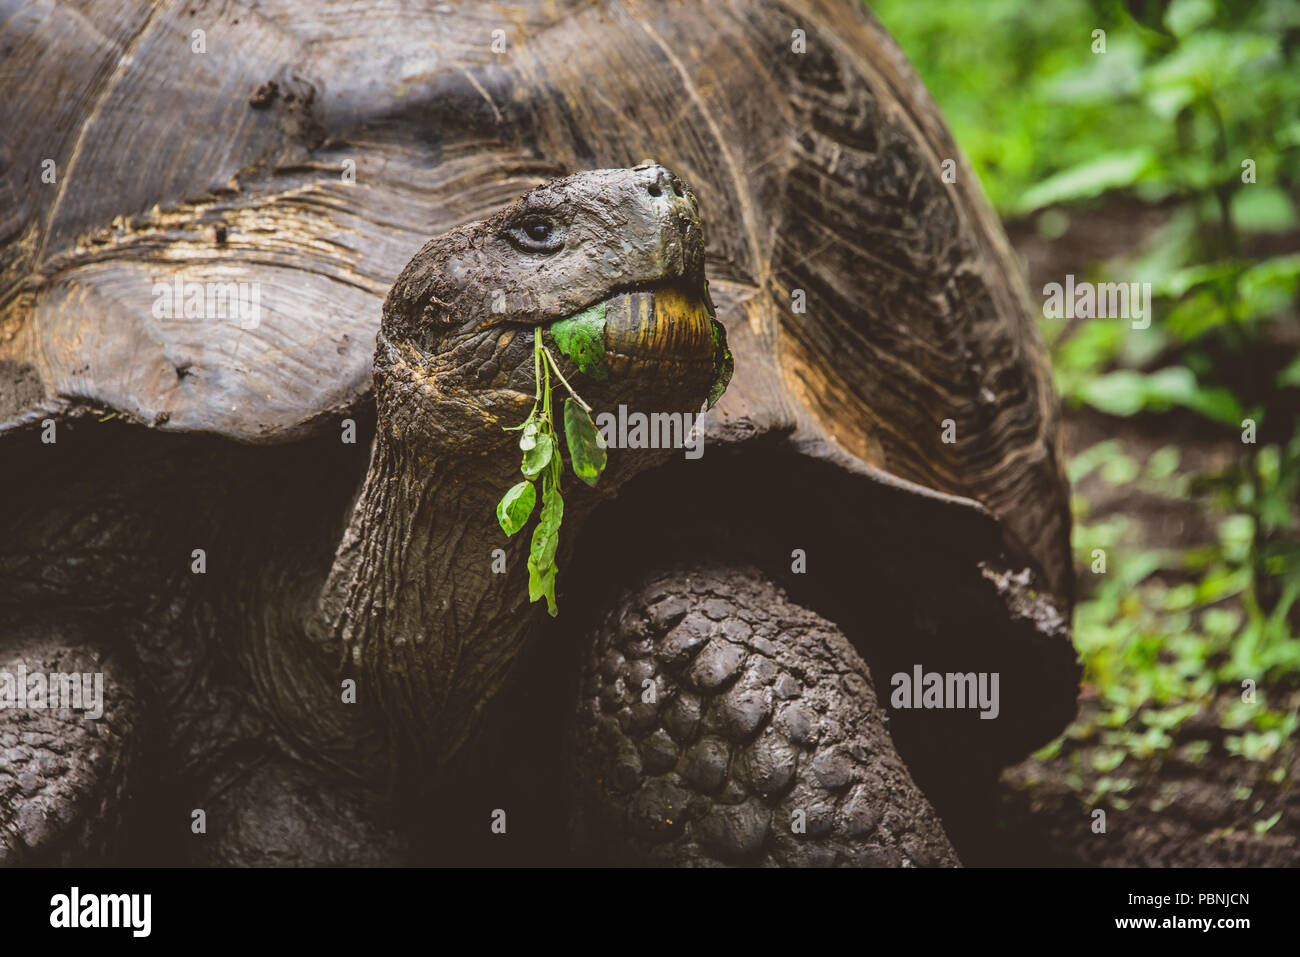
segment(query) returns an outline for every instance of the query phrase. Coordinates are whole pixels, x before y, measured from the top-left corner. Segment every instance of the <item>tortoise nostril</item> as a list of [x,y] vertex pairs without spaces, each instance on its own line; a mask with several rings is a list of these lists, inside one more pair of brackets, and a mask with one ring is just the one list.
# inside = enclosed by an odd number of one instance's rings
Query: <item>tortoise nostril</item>
[[649,195],[656,198],[662,195],[662,190],[658,183],[651,183],[647,188]]
[[684,196],[682,188],[679,182],[673,180],[672,185],[672,189],[675,195],[680,198]]

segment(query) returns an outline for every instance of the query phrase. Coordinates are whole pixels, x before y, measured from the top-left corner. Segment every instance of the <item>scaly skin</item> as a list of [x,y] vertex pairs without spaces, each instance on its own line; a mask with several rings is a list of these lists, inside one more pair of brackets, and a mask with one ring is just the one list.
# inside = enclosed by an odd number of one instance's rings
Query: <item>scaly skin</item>
[[139,762],[144,713],[130,666],[116,659],[111,648],[74,619],[48,618],[38,623],[10,619],[2,623],[13,650],[0,651],[0,671],[16,674],[40,671],[73,674],[101,673],[112,694],[104,694],[102,718],[90,721],[71,710],[0,710],[0,811],[0,864],[107,862],[123,852],[123,830],[116,827],[132,769]]
[[570,749],[577,792],[573,822],[576,849],[584,858],[604,863],[636,861],[674,865],[859,866],[952,866],[958,861],[937,816],[894,751],[866,665],[836,626],[792,603],[756,569],[698,562],[675,565],[645,575],[609,606],[589,640]]

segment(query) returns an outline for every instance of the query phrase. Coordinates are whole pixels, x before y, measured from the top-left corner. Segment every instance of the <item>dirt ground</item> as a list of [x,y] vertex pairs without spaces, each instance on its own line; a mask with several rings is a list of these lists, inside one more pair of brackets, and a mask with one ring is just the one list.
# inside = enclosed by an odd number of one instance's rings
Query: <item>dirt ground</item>
[[[1268,766],[1226,752],[1221,741],[1225,736],[1213,713],[1235,697],[1229,691],[1210,708],[1188,720],[1175,735],[1175,747],[1163,756],[1144,761],[1131,756],[1125,760],[1122,773],[1138,782],[1126,795],[1126,810],[1101,801],[1097,806],[1106,811],[1105,833],[1093,833],[1093,812],[1066,783],[1071,754],[1087,750],[1079,742],[1069,742],[1051,762],[1029,759],[1003,773],[999,828],[1005,835],[1009,864],[1117,866],[1295,866],[1300,863],[1300,766],[1293,743],[1288,749],[1286,776],[1277,784],[1263,778]],[[1208,738],[1213,741],[1211,750],[1197,762],[1180,756],[1179,743]],[[1254,833],[1254,822],[1281,812],[1280,820],[1265,833]],[[1085,789],[1099,777],[1083,760]],[[1300,694],[1290,692],[1291,708],[1300,703]]]
[[[1293,738],[1271,762],[1257,762],[1229,752],[1223,743],[1229,735],[1218,715],[1240,697],[1240,687],[1223,687],[1213,702],[1172,731],[1173,748],[1145,760],[1131,754],[1108,775],[1134,781],[1118,804],[1110,800],[1085,803],[1102,777],[1088,759],[1097,742],[1067,739],[1058,755],[1047,762],[1030,758],[1002,773],[998,826],[1011,864],[1126,866],[1295,866],[1300,864],[1300,752]],[[1078,490],[1090,503],[1093,518],[1119,513],[1138,520],[1143,547],[1185,547],[1213,540],[1213,526],[1198,505],[1111,486],[1093,478],[1080,483]],[[1175,442],[1183,452],[1183,469],[1200,472],[1221,465],[1238,451],[1228,444],[1197,436],[1190,422],[1175,435],[1154,423],[1072,414],[1066,418],[1066,446],[1071,455],[1107,438],[1119,439],[1126,453],[1142,462],[1159,447]],[[1261,687],[1258,696],[1276,710],[1300,709],[1300,688]],[[1084,684],[1079,703],[1082,724],[1097,713],[1094,691]],[[1105,810],[1105,833],[1093,832],[1095,809]],[[1269,830],[1256,834],[1256,823],[1281,813]],[[1183,746],[1194,741],[1211,743],[1202,756]]]

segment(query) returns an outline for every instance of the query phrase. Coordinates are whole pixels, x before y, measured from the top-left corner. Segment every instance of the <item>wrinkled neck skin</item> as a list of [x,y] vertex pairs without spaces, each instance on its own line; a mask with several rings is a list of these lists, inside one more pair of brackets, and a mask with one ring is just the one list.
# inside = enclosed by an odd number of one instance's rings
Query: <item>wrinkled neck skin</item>
[[[527,599],[527,532],[508,540],[495,521],[495,503],[514,480],[506,469],[468,468],[447,458],[416,457],[380,431],[372,455],[372,461],[328,580],[323,605],[329,627],[345,654],[344,672],[357,680],[359,704],[379,707],[394,738],[412,743],[418,752],[440,766],[466,741],[485,702],[499,688],[521,645],[538,623],[539,604],[530,608]],[[506,573],[493,572],[493,550],[504,548]],[[513,466],[515,457],[506,450],[497,463]]]
[[[321,609],[334,646],[343,648],[345,676],[357,679],[358,705],[377,708],[392,743],[423,772],[442,768],[471,736],[485,707],[502,685],[524,644],[546,622],[545,601],[528,602],[526,565],[532,525],[508,539],[498,526],[494,510],[504,490],[519,480],[517,433],[497,433],[491,451],[454,443],[435,459],[419,455],[381,429],[372,452],[372,461],[322,595]],[[600,499],[636,473],[666,461],[670,451],[647,451],[617,460],[612,457],[597,494],[569,475],[563,483],[565,509],[557,559],[562,579],[579,532]],[[505,573],[492,555],[498,549],[504,550]]]

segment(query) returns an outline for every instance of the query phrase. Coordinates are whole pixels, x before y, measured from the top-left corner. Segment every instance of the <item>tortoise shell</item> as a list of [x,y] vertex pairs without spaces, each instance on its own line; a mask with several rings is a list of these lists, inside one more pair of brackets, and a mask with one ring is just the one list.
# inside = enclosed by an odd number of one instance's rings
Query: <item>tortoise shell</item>
[[[27,7],[0,25],[8,91],[0,111],[0,431],[91,405],[161,431],[207,431],[247,442],[284,442],[323,426],[366,395],[382,299],[403,265],[428,237],[482,218],[540,182],[573,170],[634,165],[652,157],[693,186],[707,222],[709,287],[735,356],[735,378],[709,420],[709,438],[726,444],[779,433],[791,448],[889,492],[859,506],[901,510],[934,544],[981,560],[1003,553],[1067,605],[1071,590],[1068,501],[1047,364],[1012,250],[933,102],[889,36],[857,0],[743,0],[714,4],[545,0],[499,5],[356,6],[277,0],[247,7],[93,1]],[[254,283],[257,310],[223,320],[186,318],[182,305],[193,283]]]

